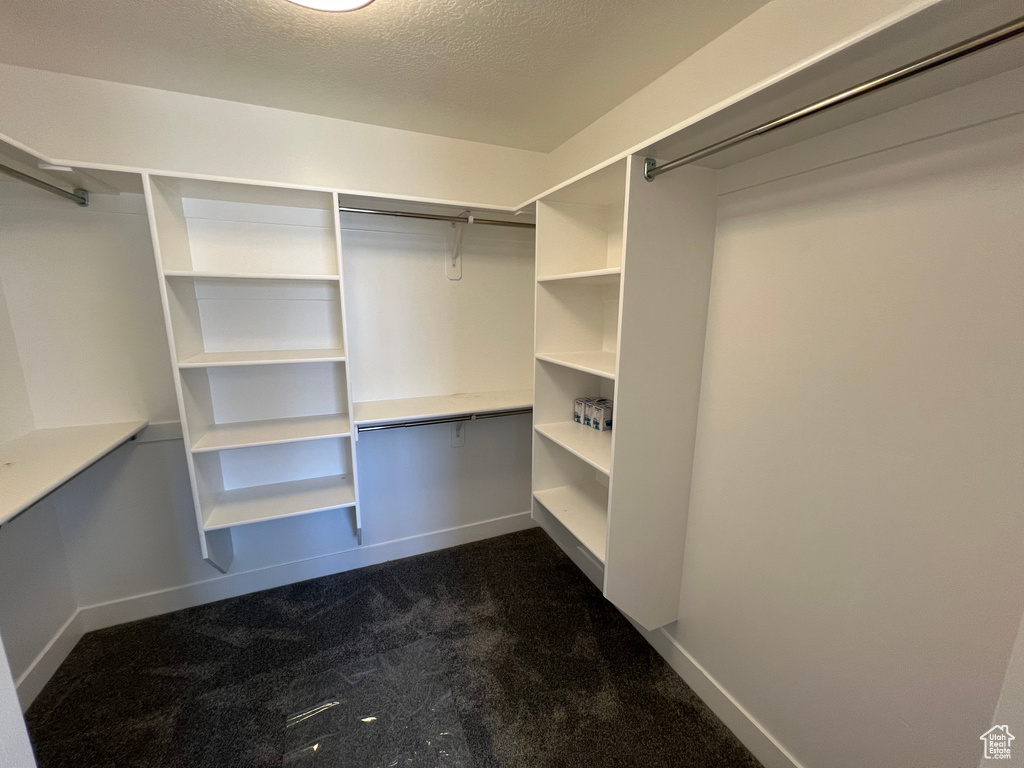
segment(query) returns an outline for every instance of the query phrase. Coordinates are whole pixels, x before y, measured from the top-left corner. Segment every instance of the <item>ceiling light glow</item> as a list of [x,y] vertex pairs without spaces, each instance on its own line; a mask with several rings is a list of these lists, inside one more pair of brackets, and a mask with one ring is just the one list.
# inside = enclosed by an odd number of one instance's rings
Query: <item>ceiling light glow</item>
[[288,0],[295,4],[316,10],[331,12],[343,12],[355,10],[369,5],[374,0]]

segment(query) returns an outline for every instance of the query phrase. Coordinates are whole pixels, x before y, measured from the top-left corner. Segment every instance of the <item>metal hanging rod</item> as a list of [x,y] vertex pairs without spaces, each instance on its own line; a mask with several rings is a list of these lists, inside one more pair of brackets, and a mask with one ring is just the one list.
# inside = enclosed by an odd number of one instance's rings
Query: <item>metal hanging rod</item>
[[368,432],[410,427],[414,427],[479,420],[532,413],[532,407],[500,411],[465,414],[455,416],[429,419],[413,420],[375,425],[357,426],[357,432]]
[[0,164],[0,172],[16,179],[32,185],[51,193],[72,201],[83,208],[89,206],[89,194],[87,190],[80,188],[76,188],[70,192],[5,165]]
[[478,218],[470,216],[450,216],[434,214],[393,211],[345,207],[339,207],[339,211],[343,213],[350,213],[421,219],[457,223],[475,224],[533,229],[536,225],[532,223]]
[[1006,41],[1024,33],[1024,16],[1015,20],[877,77],[871,79],[797,110],[678,158],[660,165],[652,158],[646,158],[644,176],[647,181],[653,181],[657,176],[745,142],[857,98]]

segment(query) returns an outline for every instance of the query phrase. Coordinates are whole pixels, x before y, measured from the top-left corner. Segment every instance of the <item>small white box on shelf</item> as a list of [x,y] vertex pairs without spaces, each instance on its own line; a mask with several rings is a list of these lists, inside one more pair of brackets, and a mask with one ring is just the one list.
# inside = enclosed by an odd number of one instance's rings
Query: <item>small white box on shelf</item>
[[574,408],[574,421],[588,427],[591,423],[587,420],[588,408],[591,404],[600,398],[594,397],[584,397],[575,399]]
[[610,431],[612,428],[613,401],[605,399],[596,402],[592,405],[590,425],[593,429],[600,431]]

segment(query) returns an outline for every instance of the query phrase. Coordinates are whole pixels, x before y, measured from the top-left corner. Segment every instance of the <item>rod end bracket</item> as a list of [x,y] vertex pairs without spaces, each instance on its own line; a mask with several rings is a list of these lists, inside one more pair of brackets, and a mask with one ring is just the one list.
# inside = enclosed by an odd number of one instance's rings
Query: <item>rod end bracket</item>
[[644,179],[649,182],[653,181],[655,177],[652,173],[657,166],[657,161],[653,158],[645,158],[644,163]]
[[83,188],[74,188],[73,193],[79,200],[75,203],[81,207],[89,207],[89,192]]

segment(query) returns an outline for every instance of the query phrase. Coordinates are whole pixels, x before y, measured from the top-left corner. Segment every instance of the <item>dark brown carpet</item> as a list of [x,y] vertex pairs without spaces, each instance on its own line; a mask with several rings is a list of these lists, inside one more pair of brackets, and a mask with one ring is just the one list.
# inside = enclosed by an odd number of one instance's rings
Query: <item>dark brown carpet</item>
[[760,765],[543,532],[535,530],[292,585],[94,632],[84,637],[30,709],[27,718],[41,768],[257,768],[282,765],[297,768],[471,767],[476,768],[662,768],[753,768]]

